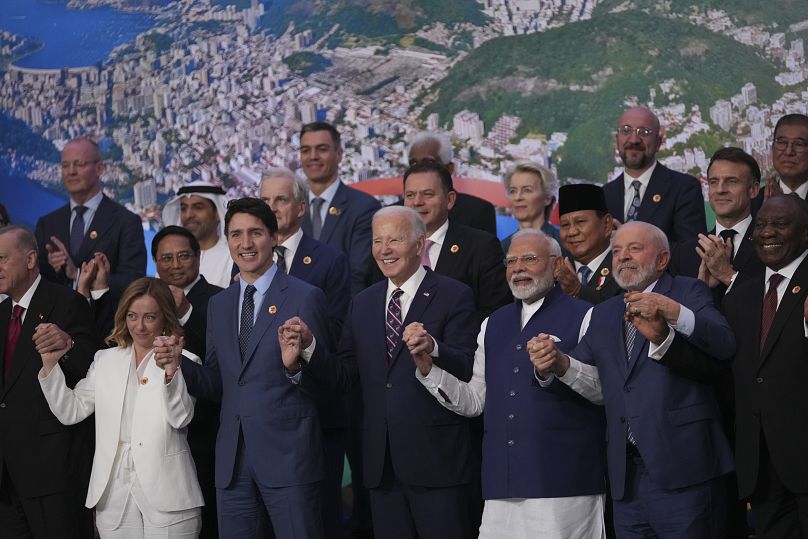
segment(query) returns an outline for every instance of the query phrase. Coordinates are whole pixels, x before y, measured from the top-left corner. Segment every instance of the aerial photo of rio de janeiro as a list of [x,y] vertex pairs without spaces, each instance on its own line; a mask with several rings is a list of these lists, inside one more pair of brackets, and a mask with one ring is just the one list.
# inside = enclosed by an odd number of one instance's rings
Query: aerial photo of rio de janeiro
[[318,3],[302,0],[5,0],[0,19],[0,177],[0,200],[13,200],[16,221],[33,223],[33,217],[65,201],[57,163],[61,147],[72,137],[87,134],[99,142],[107,162],[103,190],[141,216],[146,230],[160,228],[160,206],[192,177],[224,186],[230,198],[254,193],[262,169],[279,165],[299,170],[298,131],[302,125],[319,119],[337,124],[346,150],[339,173],[346,183],[398,177],[406,166],[407,137],[419,130],[441,131],[452,137],[457,175],[493,183],[490,197],[498,207],[506,206],[498,182],[509,164],[522,158],[550,164],[562,183],[606,182],[622,170],[612,142],[618,112],[633,104],[651,108],[666,130],[659,160],[668,167],[704,179],[711,152],[725,144],[739,145],[769,171],[773,121],[785,112],[805,113],[808,95],[805,41],[808,36],[808,4],[776,0],[764,10],[753,0],[702,1],[598,0],[339,0]]

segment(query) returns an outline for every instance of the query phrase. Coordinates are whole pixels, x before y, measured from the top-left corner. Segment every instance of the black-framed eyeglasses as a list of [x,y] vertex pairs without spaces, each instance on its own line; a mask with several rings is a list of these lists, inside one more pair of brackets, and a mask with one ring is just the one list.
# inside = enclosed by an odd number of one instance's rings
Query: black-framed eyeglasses
[[628,137],[635,133],[641,138],[647,138],[652,136],[656,134],[655,130],[645,127],[639,127],[635,128],[631,126],[627,125],[622,126],[618,127],[617,131],[620,135]]
[[169,265],[173,263],[175,259],[182,264],[185,264],[191,261],[194,257],[194,253],[190,251],[183,251],[175,254],[166,254],[160,255],[157,259],[158,262],[164,265]]

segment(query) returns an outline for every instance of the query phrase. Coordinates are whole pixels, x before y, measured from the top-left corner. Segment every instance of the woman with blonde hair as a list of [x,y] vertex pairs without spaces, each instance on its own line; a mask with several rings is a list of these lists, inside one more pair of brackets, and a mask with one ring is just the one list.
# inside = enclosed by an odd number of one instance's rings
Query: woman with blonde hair
[[[517,162],[509,168],[504,177],[503,181],[513,217],[518,221],[519,229],[531,228],[540,230],[560,242],[558,229],[549,222],[550,217],[558,195],[558,181],[554,173],[548,168],[532,161],[523,160]],[[511,241],[512,235],[505,238],[502,242],[503,251],[507,253]]]
[[[76,424],[95,412],[96,445],[86,505],[96,509],[96,525],[102,538],[167,537],[197,537],[200,529],[200,510],[203,500],[186,438],[186,428],[193,416],[194,400],[189,396],[181,371],[173,369],[161,370],[155,359],[176,364],[181,352],[193,360],[199,360],[182,350],[182,329],[178,320],[171,292],[167,285],[157,279],[145,277],[133,282],[124,292],[114,317],[114,329],[106,341],[116,347],[98,351],[86,376],[71,390],[58,363],[61,351],[42,355],[43,367],[39,374],[40,385],[51,410],[63,424]],[[156,358],[156,347],[164,351]]]

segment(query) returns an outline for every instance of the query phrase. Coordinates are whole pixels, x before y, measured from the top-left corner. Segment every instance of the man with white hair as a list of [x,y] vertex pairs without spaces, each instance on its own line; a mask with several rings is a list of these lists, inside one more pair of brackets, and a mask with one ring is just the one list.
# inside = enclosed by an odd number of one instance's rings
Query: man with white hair
[[665,233],[653,225],[639,221],[623,224],[612,237],[613,275],[620,287],[628,291],[624,296],[616,296],[593,307],[584,338],[567,356],[549,335],[541,335],[527,346],[535,368],[545,376],[553,375],[590,400],[604,403],[607,420],[607,458],[616,534],[620,538],[661,537],[688,539],[712,539],[724,536],[726,492],[723,477],[734,469],[731,451],[721,425],[721,417],[713,387],[682,377],[677,370],[686,362],[730,361],[735,353],[735,338],[727,322],[713,305],[711,292],[703,282],[687,277],[672,277],[665,272],[671,254]]
[[193,181],[180,188],[177,192],[177,196],[165,205],[162,216],[164,226],[175,225],[183,226],[195,236],[201,247],[200,274],[204,276],[209,283],[226,289],[232,281],[233,266],[224,232],[224,217],[227,207],[227,198],[223,188],[203,181]]
[[[484,321],[478,336],[472,380],[465,382],[433,364],[429,356],[416,356],[416,377],[443,407],[468,418],[484,413],[485,433],[483,437],[482,492],[485,500],[480,537],[599,539],[604,537],[605,456],[604,452],[605,420],[602,408],[593,404],[553,377],[542,379],[537,376],[530,361],[528,347],[540,333],[551,334],[561,350],[571,350],[580,340],[579,328],[591,304],[567,296],[554,282],[553,269],[561,251],[557,241],[534,229],[525,229],[515,233],[505,260],[508,284],[517,302],[501,307]],[[553,464],[549,466],[534,465],[535,461]],[[496,359],[486,363],[486,356]]]
[[[425,131],[420,131],[411,139],[408,149],[408,161],[409,165],[430,161],[443,165],[454,175],[453,148],[451,142],[447,136],[441,133]],[[453,222],[480,229],[490,233],[496,236],[496,215],[494,207],[490,202],[469,194],[457,192],[457,196],[454,207],[450,210],[449,217]]]

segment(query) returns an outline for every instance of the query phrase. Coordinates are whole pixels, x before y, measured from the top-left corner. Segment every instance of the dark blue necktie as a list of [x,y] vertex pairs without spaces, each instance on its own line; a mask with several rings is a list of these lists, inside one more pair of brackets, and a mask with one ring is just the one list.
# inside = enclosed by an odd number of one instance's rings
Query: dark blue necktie
[[69,246],[70,254],[74,264],[79,264],[78,255],[83,239],[85,232],[85,221],[83,216],[87,209],[87,207],[79,205],[74,208],[76,214],[71,227]]
[[637,180],[631,182],[631,186],[634,190],[634,195],[626,217],[626,222],[634,221],[638,219],[639,209],[641,202],[640,196],[640,192],[641,182]]
[[580,276],[581,285],[586,286],[592,271],[588,266],[584,265],[579,268],[578,272]]
[[242,361],[245,359],[245,355],[248,343],[249,342],[254,321],[254,301],[253,296],[257,288],[252,285],[247,285],[245,289],[241,310],[239,336],[239,344]]
[[[624,320],[625,344],[627,362],[630,363],[633,351],[633,348],[637,332],[636,326],[631,322],[627,320]],[[628,442],[632,445],[636,446],[637,444],[630,425],[627,418],[626,425],[626,435]]]

